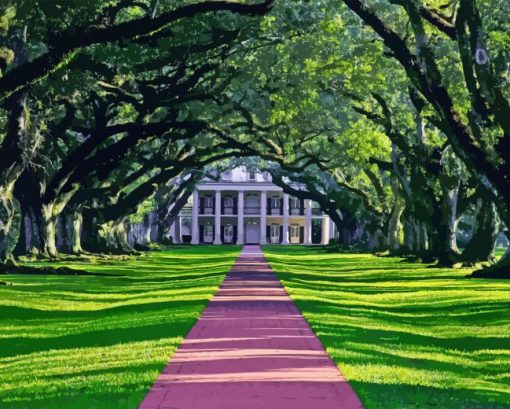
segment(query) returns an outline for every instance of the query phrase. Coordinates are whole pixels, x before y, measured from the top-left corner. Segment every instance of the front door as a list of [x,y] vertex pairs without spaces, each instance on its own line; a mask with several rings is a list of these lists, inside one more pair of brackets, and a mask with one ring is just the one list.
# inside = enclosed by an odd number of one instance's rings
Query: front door
[[247,244],[259,244],[260,240],[259,235],[259,225],[254,223],[248,223],[247,225],[246,223],[245,234],[246,235],[245,242]]
[[290,229],[290,243],[293,244],[299,244],[300,242],[300,226],[298,225],[292,225]]
[[270,231],[270,242],[273,244],[278,244],[280,241],[280,226],[278,225],[272,225]]
[[207,225],[205,226],[204,227],[204,237],[203,239],[204,243],[212,243],[214,239],[213,226],[211,225]]

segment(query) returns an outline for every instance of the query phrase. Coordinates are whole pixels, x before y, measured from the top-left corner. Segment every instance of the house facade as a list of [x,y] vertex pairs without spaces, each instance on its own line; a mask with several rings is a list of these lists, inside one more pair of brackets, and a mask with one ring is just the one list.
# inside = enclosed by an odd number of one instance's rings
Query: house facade
[[328,244],[333,234],[329,217],[323,214],[320,208],[310,200],[303,200],[287,195],[282,189],[271,182],[271,177],[267,172],[261,173],[252,172],[240,167],[222,173],[217,179],[204,179],[196,188],[188,205],[184,207],[172,228],[171,235],[175,243],[188,242],[195,244],[323,244]]

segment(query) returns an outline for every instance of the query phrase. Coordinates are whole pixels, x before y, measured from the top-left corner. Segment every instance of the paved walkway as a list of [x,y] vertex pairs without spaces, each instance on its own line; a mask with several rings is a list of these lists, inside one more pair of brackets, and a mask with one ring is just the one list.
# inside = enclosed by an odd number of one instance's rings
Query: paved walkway
[[246,246],[220,288],[141,404],[140,409],[344,409],[362,408],[361,403],[345,379],[340,373],[278,280],[265,260],[259,246]]

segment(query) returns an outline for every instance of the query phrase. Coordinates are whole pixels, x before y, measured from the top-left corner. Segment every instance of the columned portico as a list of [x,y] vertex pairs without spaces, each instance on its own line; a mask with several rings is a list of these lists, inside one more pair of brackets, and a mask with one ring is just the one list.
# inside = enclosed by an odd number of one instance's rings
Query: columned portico
[[[329,242],[329,220],[311,200],[298,198],[283,192],[282,188],[273,184],[269,177],[245,173],[242,177],[232,174],[213,180],[206,179],[198,185],[192,196],[192,205],[187,207],[171,227],[171,234],[176,244],[182,236],[182,242],[197,244],[262,244],[300,244],[309,245]],[[303,187],[298,188],[304,192]]]
[[308,199],[305,202],[305,224],[304,233],[305,231],[304,244],[307,245],[311,245],[312,243],[312,214],[311,201],[312,200]]
[[238,195],[238,233],[237,244],[240,245],[244,244],[244,192],[239,190]]
[[282,244],[287,245],[289,244],[289,195],[285,193],[283,196],[283,237]]
[[222,244],[221,237],[221,207],[222,209],[221,202],[221,192],[222,191],[219,190],[215,191],[215,223],[214,236],[214,240],[213,244],[217,245]]
[[199,212],[199,194],[198,190],[195,190],[193,194],[193,198],[192,219],[192,237],[191,244],[199,244],[200,239],[199,238],[199,222],[198,218]]
[[260,214],[260,244],[263,245],[267,244],[267,231],[266,226],[267,226],[266,222],[267,210],[267,193],[266,191],[262,191],[260,197],[260,205],[261,209]]

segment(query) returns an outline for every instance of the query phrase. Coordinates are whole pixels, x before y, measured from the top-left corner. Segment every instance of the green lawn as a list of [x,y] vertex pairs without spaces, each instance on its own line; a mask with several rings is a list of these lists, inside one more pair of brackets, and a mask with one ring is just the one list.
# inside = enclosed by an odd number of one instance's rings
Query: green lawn
[[115,276],[0,276],[1,280],[12,285],[0,286],[0,409],[38,408],[135,409],[174,351],[196,320],[229,269],[241,249],[235,246],[191,247],[182,246],[170,251],[158,252],[130,261],[89,264],[72,263],[68,266],[99,273],[107,273]]
[[318,248],[268,246],[264,248],[265,254],[289,293],[344,374],[349,380],[366,408],[438,408],[443,409],[510,408],[510,281],[466,279],[469,270],[440,269],[402,262],[394,258],[380,258],[368,255],[342,254],[329,254]]

